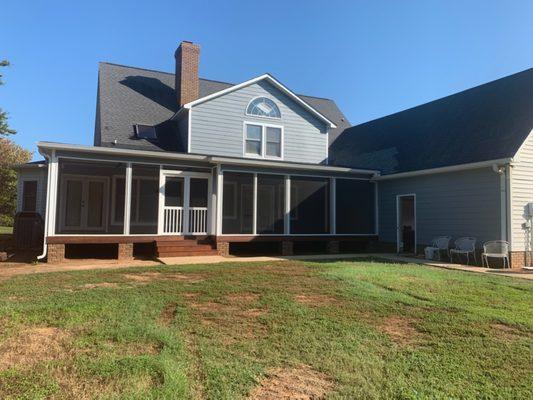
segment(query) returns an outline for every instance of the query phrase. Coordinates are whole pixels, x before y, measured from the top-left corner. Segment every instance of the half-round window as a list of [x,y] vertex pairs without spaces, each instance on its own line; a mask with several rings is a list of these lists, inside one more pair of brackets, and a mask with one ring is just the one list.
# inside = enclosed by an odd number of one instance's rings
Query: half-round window
[[273,101],[268,98],[264,97],[259,97],[252,100],[249,104],[246,110],[246,114],[256,116],[262,117],[281,118],[280,111],[278,107]]

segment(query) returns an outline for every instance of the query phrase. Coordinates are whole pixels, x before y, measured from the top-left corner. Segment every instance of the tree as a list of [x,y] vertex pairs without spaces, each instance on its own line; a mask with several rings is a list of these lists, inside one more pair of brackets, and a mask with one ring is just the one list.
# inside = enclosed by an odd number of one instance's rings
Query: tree
[[13,217],[16,211],[17,183],[17,173],[13,166],[26,163],[30,161],[32,157],[32,152],[26,150],[10,139],[0,137],[0,154],[2,154],[0,161],[0,182],[2,182],[0,189],[0,225],[12,226],[13,222]]
[[[0,180],[1,184],[0,189],[0,225],[4,225],[11,226],[13,223],[13,219],[16,209],[17,183],[17,173],[13,166],[25,163],[30,161],[32,157],[32,153],[26,150],[5,136],[12,135],[17,132],[9,128],[7,122],[7,113],[0,109]],[[9,66],[9,62],[5,60],[0,62],[0,67],[5,67]],[[0,85],[3,85],[2,76],[0,73]]]
[[[4,136],[11,135],[16,133],[16,131],[10,128],[9,127],[7,123],[7,113],[0,108],[0,136]],[[4,61],[0,61],[0,67],[5,67],[9,66],[9,62],[6,60],[2,60]],[[3,85],[2,76],[0,73],[0,85]]]

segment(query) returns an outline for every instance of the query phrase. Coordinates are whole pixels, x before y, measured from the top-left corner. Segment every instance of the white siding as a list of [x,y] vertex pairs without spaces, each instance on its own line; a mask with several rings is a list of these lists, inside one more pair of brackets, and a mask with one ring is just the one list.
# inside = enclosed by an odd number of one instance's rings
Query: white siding
[[[243,121],[269,123],[284,126],[284,161],[319,163],[325,162],[327,155],[328,136],[326,124],[318,119],[270,83],[262,81],[192,107],[191,120],[191,145],[190,152],[194,153],[238,157],[243,157]],[[245,114],[246,108],[251,99],[260,96],[265,96],[275,101],[281,112],[281,119],[251,117]]]
[[533,201],[533,134],[530,134],[518,152],[515,158],[515,162],[511,170],[511,204],[512,208],[511,213],[512,251],[518,251],[531,250],[531,236],[526,229],[523,228],[522,224],[527,222],[525,209],[527,204]]
[[17,195],[17,212],[22,211],[23,187],[23,182],[27,180],[33,180],[37,181],[37,188],[36,211],[44,218],[46,202],[47,176],[47,167],[42,167],[40,168],[23,169],[18,172]]

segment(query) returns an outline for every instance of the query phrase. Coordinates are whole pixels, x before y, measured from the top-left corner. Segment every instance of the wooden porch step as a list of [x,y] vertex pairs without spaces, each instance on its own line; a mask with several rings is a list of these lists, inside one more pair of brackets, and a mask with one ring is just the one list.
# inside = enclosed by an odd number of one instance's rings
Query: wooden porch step
[[195,250],[193,251],[212,250],[213,250],[213,246],[206,244],[188,245],[178,245],[174,244],[170,245],[157,245],[158,251],[173,251],[178,252]]
[[218,253],[217,251],[212,249],[213,250],[208,250],[196,251],[192,250],[188,251],[178,252],[171,251],[167,252],[158,252],[158,257],[175,257],[196,256],[200,256],[217,255]]
[[215,248],[215,245],[211,238],[204,236],[182,236],[170,237],[166,236],[157,239],[155,242],[157,257],[197,256],[208,255],[214,255],[218,254]]

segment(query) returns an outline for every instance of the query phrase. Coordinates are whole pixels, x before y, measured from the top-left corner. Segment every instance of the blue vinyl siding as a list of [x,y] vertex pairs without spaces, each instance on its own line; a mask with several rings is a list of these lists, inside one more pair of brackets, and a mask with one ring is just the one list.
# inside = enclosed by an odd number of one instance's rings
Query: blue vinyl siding
[[497,240],[501,238],[501,217],[500,176],[490,168],[428,175],[424,176],[386,181],[380,181],[378,185],[379,199],[379,241],[390,243],[396,243],[396,196],[403,194],[416,194],[416,218],[417,240],[418,245],[430,244],[433,237],[444,235],[452,236],[452,241],[461,236],[476,236],[478,248],[484,242],[490,240]]
[[[325,123],[317,118],[271,84],[265,81],[261,81],[256,83],[192,107],[191,120],[191,153],[236,157],[243,157],[243,121],[257,122],[276,125],[284,125],[284,161],[312,163],[325,163],[327,156],[327,128]],[[251,99],[260,96],[265,96],[275,101],[281,112],[281,119],[253,117],[245,114],[246,108]]]

